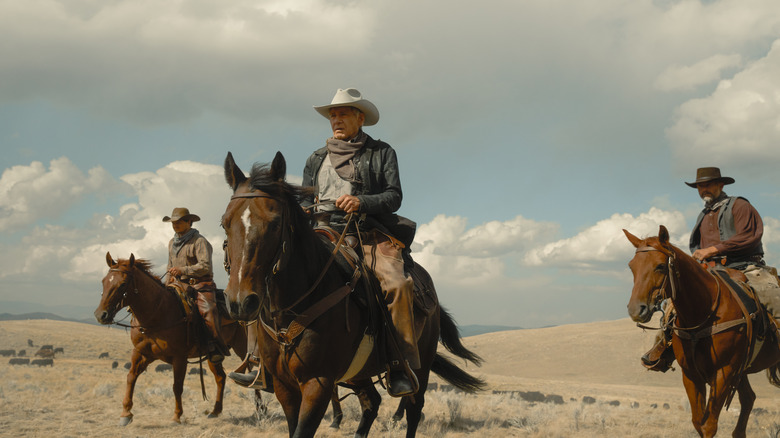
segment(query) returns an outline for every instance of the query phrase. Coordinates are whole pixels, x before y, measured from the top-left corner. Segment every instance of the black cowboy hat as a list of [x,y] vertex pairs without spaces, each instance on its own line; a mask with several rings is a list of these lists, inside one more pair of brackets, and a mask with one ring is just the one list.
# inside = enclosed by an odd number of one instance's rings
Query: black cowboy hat
[[698,184],[707,182],[716,181],[721,181],[725,184],[731,184],[735,182],[734,178],[721,176],[720,168],[715,167],[705,167],[699,168],[697,170],[696,180],[692,183],[686,182],[684,183],[693,188],[696,188]]

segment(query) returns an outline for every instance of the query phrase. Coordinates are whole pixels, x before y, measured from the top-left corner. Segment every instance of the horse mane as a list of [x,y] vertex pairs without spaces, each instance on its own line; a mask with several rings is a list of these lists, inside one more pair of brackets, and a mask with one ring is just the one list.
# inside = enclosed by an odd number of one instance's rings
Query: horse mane
[[[288,217],[295,230],[294,235],[316,248],[320,248],[327,252],[321,240],[316,237],[310,216],[305,213],[300,204],[301,201],[310,197],[314,194],[315,188],[291,184],[275,175],[270,164],[254,163],[250,173],[248,182],[250,189],[262,191],[286,205]],[[318,260],[325,257],[322,251],[303,251],[303,256],[309,259],[305,265],[309,268],[313,268]]]
[[[314,187],[305,187],[289,183],[275,176],[269,164],[254,163],[249,178],[249,185],[252,190],[259,190],[266,193],[280,201],[284,201],[289,207],[289,212],[296,228],[301,229],[311,229],[311,222],[300,207],[300,202],[304,199],[312,195],[314,191]],[[301,227],[304,223],[309,224],[305,227]]]
[[[153,264],[149,261],[145,259],[135,259],[134,264],[139,270],[162,285],[160,277],[152,273],[151,270],[153,268]],[[126,267],[130,264],[128,259],[118,259],[116,264]]]

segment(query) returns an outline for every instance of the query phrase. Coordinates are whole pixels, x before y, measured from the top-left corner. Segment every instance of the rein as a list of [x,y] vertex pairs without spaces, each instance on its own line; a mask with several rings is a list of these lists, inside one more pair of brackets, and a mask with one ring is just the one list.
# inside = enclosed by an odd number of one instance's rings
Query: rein
[[[349,282],[322,298],[299,315],[284,329],[274,329],[262,319],[262,315],[258,315],[258,319],[265,330],[278,342],[284,345],[290,345],[298,335],[302,333],[309,324],[352,292],[361,274],[358,267]],[[353,221],[355,215],[351,213],[347,215],[347,222],[328,260],[313,284],[291,304],[281,309],[272,310],[270,316],[274,319],[284,313],[289,312],[314,292],[321,283],[340,250],[350,225]],[[272,272],[275,276],[281,269],[283,255],[289,257],[287,243],[292,237],[283,237]],[[276,199],[269,194],[259,191],[254,191],[249,193],[235,194],[231,197],[231,201],[235,199],[259,198]],[[327,205],[335,203],[331,200],[313,204],[310,208],[322,205]],[[295,231],[289,226],[290,234]],[[226,269],[229,269],[229,263],[226,262]],[[284,226],[285,234],[288,228]],[[266,278],[266,284],[270,280]]]
[[[117,313],[122,308],[126,306],[130,308],[132,315],[134,313],[127,302],[127,297],[128,283],[132,280],[134,293],[138,294],[138,288],[135,279],[135,277],[132,272],[110,267],[109,272],[119,272],[126,275],[129,281],[123,282],[120,286],[123,290],[122,293],[122,297],[116,309]],[[178,325],[187,322],[186,316],[180,320],[176,321],[169,325],[160,327],[149,327],[139,326],[137,327],[142,334],[154,330],[164,330]],[[112,320],[110,324],[132,329],[134,326]]]
[[[705,326],[714,316],[719,306],[721,295],[721,284],[715,277],[717,286],[717,295],[711,307],[709,315],[700,323],[692,327],[680,327],[675,322],[671,322],[672,328],[680,337],[685,339],[694,340],[710,336],[735,326],[734,321],[726,322]],[[647,245],[636,249],[636,253],[656,251],[661,253],[667,256],[667,272],[661,285],[657,289],[662,291],[662,298],[667,299],[671,299],[673,303],[677,298],[678,283],[680,276],[680,272],[675,267],[676,254],[672,251],[666,251]],[[667,291],[666,282],[668,281],[671,289],[671,295]],[[641,328],[650,328],[640,324],[636,324]],[[713,277],[716,275],[708,271]]]

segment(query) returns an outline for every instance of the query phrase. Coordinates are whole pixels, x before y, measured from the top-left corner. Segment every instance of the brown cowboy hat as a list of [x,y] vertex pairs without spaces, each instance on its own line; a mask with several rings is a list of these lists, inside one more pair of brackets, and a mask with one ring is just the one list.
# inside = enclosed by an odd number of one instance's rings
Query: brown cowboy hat
[[164,222],[171,222],[181,220],[191,220],[192,222],[199,221],[200,217],[194,214],[191,214],[187,208],[174,208],[171,216],[166,216],[161,220]]
[[725,184],[731,184],[735,182],[734,178],[721,176],[720,168],[715,167],[705,167],[699,168],[697,170],[696,180],[692,183],[686,182],[684,183],[693,188],[696,188],[698,184],[707,182],[716,181],[721,181]]

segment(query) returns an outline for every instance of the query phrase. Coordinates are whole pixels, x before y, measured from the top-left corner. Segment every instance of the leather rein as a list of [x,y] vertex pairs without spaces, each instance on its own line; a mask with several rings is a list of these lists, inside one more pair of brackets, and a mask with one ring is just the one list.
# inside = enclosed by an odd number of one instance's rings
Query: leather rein
[[[672,328],[680,338],[691,340],[696,340],[711,336],[739,325],[747,323],[745,318],[708,325],[707,323],[712,320],[719,306],[722,291],[720,282],[715,275],[708,268],[707,272],[715,278],[718,289],[716,297],[711,307],[710,312],[706,318],[700,323],[692,327],[680,327],[676,321],[670,321]],[[679,286],[680,271],[676,269],[676,254],[672,251],[666,251],[647,245],[636,249],[636,253],[656,251],[661,253],[667,256],[667,271],[662,283],[656,290],[661,290],[663,299],[670,299],[675,303]],[[637,326],[644,329],[655,329],[638,323]],[[671,294],[667,291],[671,288]],[[670,286],[667,288],[667,281]]]
[[[349,282],[330,293],[297,315],[286,328],[274,328],[263,320],[262,313],[258,314],[258,319],[263,327],[270,336],[282,345],[289,346],[306,328],[313,321],[350,294],[356,286],[361,275],[361,269],[357,266]],[[291,304],[281,309],[271,310],[271,316],[274,320],[283,313],[289,312],[317,289],[342,247],[349,226],[353,219],[353,214],[348,214],[347,219],[347,224],[336,243],[330,257],[313,284]],[[284,266],[290,250],[288,243],[290,236],[294,231],[292,226],[284,226],[282,242],[276,256],[271,275],[276,275]],[[254,191],[249,193],[235,194],[230,199],[264,198],[275,199],[272,195],[259,191]],[[311,206],[331,204],[332,200]],[[229,269],[229,264],[226,260],[226,269]],[[270,279],[266,278],[266,284]],[[262,297],[264,303],[266,297]]]
[[[129,287],[128,283],[132,280],[133,286],[133,290],[135,294],[138,294],[138,288],[135,281],[135,277],[132,272],[116,268],[110,268],[108,272],[118,272],[126,275],[128,280],[122,283],[119,287],[122,288],[122,296],[116,308],[116,313],[122,308],[126,306],[130,309],[130,313],[134,315],[134,313],[127,302],[127,295]],[[154,329],[159,330],[167,329],[188,321],[187,320],[186,316],[180,320],[176,321],[169,325],[158,328],[151,328],[138,325],[137,327],[141,333],[146,333]],[[112,320],[110,324],[111,324],[126,328],[135,328],[134,326]]]

